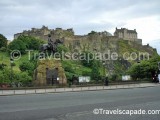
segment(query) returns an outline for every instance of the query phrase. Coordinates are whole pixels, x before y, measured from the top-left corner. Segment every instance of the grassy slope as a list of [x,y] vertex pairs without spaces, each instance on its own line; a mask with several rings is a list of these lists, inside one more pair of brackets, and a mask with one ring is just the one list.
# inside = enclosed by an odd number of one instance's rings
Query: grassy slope
[[[91,68],[86,67],[82,65],[79,61],[72,61],[66,60],[68,61],[63,61],[62,64],[64,68],[67,67],[69,67],[74,75],[80,76],[85,74],[86,73],[91,73]],[[134,48],[132,44],[128,44],[128,42],[126,41],[119,41],[119,54],[122,55],[125,51],[126,53],[126,51],[131,53],[132,52],[145,51],[138,46],[136,44]],[[10,66],[10,58],[8,53],[4,52],[0,52],[0,64],[3,63],[7,65],[9,68]],[[28,54],[24,54],[26,55],[22,55],[20,59],[15,61],[16,66],[13,67],[13,70],[16,71],[20,71],[19,69],[19,65],[24,61],[28,60],[29,58],[28,59]],[[118,61],[114,63],[114,68],[115,66],[116,73],[121,72],[125,70],[125,67],[123,70],[123,66]],[[103,75],[104,69],[103,67],[99,67],[101,75]],[[135,62],[133,61],[129,61],[133,64]]]
[[[10,67],[10,58],[9,53],[5,52],[0,52],[0,64],[2,64],[2,63],[7,65],[7,67]],[[20,71],[19,68],[19,66],[23,61],[28,60],[28,54],[24,54],[26,55],[23,55],[19,58],[21,59],[15,60],[14,61],[15,65],[16,64],[13,68],[14,71]]]

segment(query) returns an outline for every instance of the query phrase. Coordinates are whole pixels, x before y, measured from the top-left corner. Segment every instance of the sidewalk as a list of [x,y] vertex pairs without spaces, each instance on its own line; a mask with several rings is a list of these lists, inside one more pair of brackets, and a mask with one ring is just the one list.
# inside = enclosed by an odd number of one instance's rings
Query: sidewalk
[[64,88],[54,88],[38,89],[28,89],[24,90],[26,89],[22,90],[0,90],[0,96],[7,95],[17,95],[32,94],[40,94],[44,93],[42,94],[49,93],[54,93],[69,92],[87,91],[105,90],[123,89],[138,88],[151,87],[160,86],[160,84],[156,83],[143,83],[139,84],[131,84],[119,85],[103,86],[96,86],[80,87]]

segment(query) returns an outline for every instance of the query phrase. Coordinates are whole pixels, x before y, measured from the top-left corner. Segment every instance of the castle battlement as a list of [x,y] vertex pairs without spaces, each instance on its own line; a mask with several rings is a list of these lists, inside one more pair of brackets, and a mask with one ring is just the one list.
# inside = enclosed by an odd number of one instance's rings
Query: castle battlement
[[114,34],[114,36],[108,32],[107,31],[99,32],[95,32],[93,31],[87,35],[74,35],[74,31],[73,28],[65,29],[60,28],[50,29],[48,27],[44,26],[41,27],[43,28],[31,28],[31,30],[25,30],[21,33],[18,33],[14,35],[14,39],[15,39],[19,38],[17,37],[21,35],[31,36],[45,40],[48,40],[48,34],[52,34],[51,35],[53,39],[66,38],[70,39],[81,40],[87,37],[87,36],[94,35],[100,37],[98,38],[102,38],[107,37],[107,39],[112,40],[121,40],[121,39],[135,42],[142,45],[142,39],[138,39],[138,34],[136,30],[137,29],[131,30],[125,28],[117,29],[116,27]]
[[17,37],[21,35],[31,36],[45,40],[48,40],[48,36],[46,35],[50,34],[55,38],[61,38],[67,36],[73,36],[74,34],[74,32],[72,28],[67,29],[65,30],[61,28],[56,28],[55,30],[53,29],[49,29],[48,27],[44,26],[41,27],[43,28],[31,28],[31,30],[25,30],[21,33],[14,34],[14,39],[15,39],[19,38]]

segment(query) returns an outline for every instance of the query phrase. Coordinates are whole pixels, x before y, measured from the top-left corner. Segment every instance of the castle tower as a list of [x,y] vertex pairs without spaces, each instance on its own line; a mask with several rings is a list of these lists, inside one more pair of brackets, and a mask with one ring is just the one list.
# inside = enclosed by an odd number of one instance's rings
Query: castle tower
[[129,30],[125,28],[117,29],[117,26],[116,29],[114,33],[114,37],[115,36],[120,39],[131,41],[135,42],[139,44],[142,44],[142,39],[138,39],[137,35],[138,35],[136,31],[136,29],[132,30]]
[[132,30],[129,30],[125,28],[117,29],[117,27],[114,33],[114,37],[115,35],[116,37],[124,39],[124,40],[135,41],[138,39],[137,36],[137,34],[136,29]]

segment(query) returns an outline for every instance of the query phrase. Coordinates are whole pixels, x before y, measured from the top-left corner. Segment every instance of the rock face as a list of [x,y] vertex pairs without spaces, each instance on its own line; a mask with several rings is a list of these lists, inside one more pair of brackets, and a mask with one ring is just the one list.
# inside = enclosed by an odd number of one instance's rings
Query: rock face
[[[47,78],[46,73],[47,73],[47,69],[52,70],[58,68],[58,78],[59,78],[57,82],[57,84],[66,84],[67,82],[66,77],[64,71],[63,67],[62,69],[61,61],[59,60],[52,59],[50,60],[46,59],[44,60],[40,60],[38,61],[38,65],[36,66],[38,66],[34,72],[34,82],[33,80],[34,85],[38,86],[51,85],[53,85],[48,83],[50,82],[47,82]],[[55,84],[54,82],[53,84]]]
[[87,36],[79,36],[71,38],[66,37],[64,40],[64,44],[71,52],[75,52],[79,51],[77,52],[85,51],[100,52],[104,52],[110,50],[115,50],[113,51],[117,50],[118,46],[117,45],[118,40],[117,38],[113,36],[100,35],[97,33],[92,34]]

